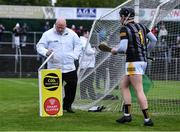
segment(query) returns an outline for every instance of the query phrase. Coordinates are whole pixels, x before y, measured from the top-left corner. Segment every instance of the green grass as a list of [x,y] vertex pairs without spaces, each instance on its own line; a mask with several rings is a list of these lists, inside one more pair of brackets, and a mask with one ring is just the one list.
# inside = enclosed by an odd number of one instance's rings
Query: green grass
[[[173,99],[177,98],[176,99],[178,98],[180,101],[180,81],[154,81],[154,87],[150,90],[148,94],[150,95],[149,98],[151,98],[155,97],[160,99],[164,98],[165,99]],[[162,92],[161,93],[161,94],[158,93]]]
[[[171,131],[180,131],[180,124],[179,126],[180,119],[180,115],[153,115],[153,118],[155,125],[154,127],[143,127],[143,120],[142,115],[137,114],[133,115],[133,120],[131,123],[122,125],[115,122],[115,120],[122,114],[118,112],[109,112],[91,113],[89,112],[76,110],[75,114],[64,113],[63,117],[53,117],[43,118],[39,116],[39,100],[38,83],[37,79],[0,79],[0,131],[59,131],[101,131],[164,131],[162,130]],[[153,88],[152,90],[158,90]]]

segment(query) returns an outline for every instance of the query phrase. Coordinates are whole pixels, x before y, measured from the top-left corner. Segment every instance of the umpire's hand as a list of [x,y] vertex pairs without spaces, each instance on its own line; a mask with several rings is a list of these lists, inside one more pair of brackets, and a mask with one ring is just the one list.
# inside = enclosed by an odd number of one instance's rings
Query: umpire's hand
[[79,66],[79,60],[74,60],[74,62],[76,69],[77,70]]
[[46,54],[46,56],[48,56],[54,51],[51,49],[49,49]]

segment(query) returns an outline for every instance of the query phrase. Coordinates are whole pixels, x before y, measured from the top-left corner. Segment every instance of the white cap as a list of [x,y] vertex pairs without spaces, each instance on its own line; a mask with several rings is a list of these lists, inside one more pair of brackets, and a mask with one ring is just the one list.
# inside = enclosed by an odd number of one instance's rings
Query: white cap
[[16,27],[20,27],[20,24],[18,23],[16,23]]

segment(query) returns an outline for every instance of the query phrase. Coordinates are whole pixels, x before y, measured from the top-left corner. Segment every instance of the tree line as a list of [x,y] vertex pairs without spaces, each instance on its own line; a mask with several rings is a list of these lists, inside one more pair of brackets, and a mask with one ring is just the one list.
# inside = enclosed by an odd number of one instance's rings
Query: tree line
[[[125,1],[127,0],[57,0],[57,4],[56,2],[55,6],[60,7],[97,7],[102,8],[104,7],[111,8],[115,7],[119,5]],[[25,5],[29,6],[27,5],[36,6],[51,6],[51,0],[0,0],[0,5]]]

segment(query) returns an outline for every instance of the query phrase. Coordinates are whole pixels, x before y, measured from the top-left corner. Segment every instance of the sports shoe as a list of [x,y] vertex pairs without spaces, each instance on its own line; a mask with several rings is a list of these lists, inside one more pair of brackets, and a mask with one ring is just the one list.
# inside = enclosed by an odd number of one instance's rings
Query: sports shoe
[[154,124],[152,120],[150,118],[149,121],[145,122],[147,121],[144,121],[144,126],[153,126]]
[[70,113],[76,113],[70,108],[66,109],[67,112]]
[[132,118],[130,114],[129,116],[124,116],[116,120],[116,122],[121,123],[131,122]]
[[71,107],[64,107],[63,105],[63,110],[65,110],[69,113],[75,113],[72,109]]

